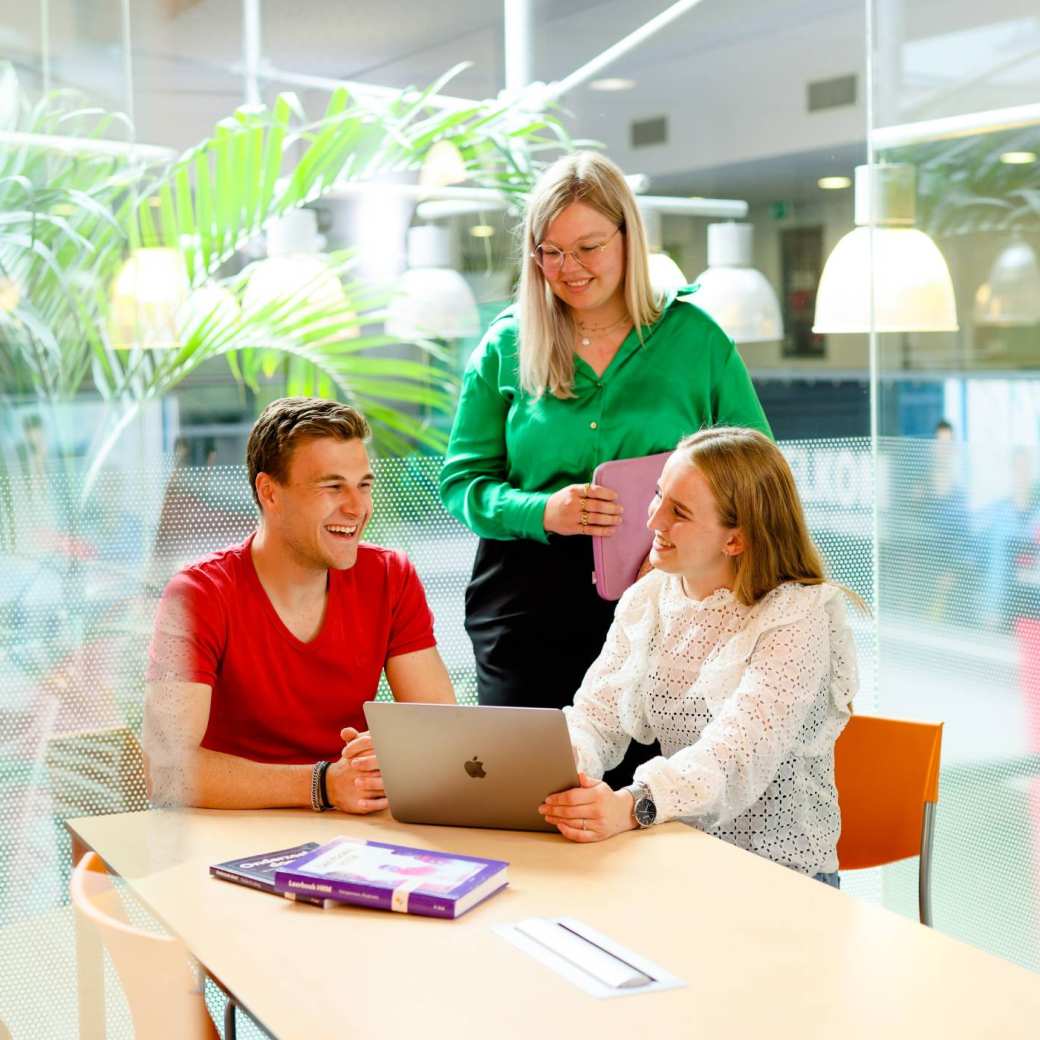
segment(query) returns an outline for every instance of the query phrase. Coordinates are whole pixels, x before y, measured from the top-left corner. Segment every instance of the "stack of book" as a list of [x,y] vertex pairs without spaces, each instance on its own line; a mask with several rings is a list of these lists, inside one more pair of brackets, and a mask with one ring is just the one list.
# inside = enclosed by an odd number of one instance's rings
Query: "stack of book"
[[341,837],[322,845],[311,843],[216,864],[209,868],[212,876],[287,896],[293,899],[327,907],[345,903],[425,916],[457,918],[507,885],[507,862]]

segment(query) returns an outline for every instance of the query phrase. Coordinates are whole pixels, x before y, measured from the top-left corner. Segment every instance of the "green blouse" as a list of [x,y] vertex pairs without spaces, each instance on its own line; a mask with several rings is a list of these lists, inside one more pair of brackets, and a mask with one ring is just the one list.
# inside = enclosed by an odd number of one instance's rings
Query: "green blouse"
[[547,542],[542,518],[549,495],[569,484],[588,482],[599,463],[671,450],[681,437],[713,424],[751,427],[772,434],[743,362],[731,340],[708,315],[688,300],[694,289],[687,286],[668,302],[656,324],[644,328],[642,341],[632,329],[601,377],[583,360],[575,356],[574,398],[560,400],[547,392],[536,398],[520,390],[515,308],[509,307],[496,317],[468,363],[439,486],[447,511],[483,538],[500,539],[526,538]]

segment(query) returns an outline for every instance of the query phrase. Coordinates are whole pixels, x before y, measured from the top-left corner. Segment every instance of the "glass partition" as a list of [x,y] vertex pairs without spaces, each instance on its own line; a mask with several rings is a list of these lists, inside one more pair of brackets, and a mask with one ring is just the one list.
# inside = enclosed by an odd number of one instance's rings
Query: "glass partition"
[[[892,197],[879,196],[871,224],[877,256],[887,236],[906,233],[891,218],[904,216],[933,243],[936,272],[925,276],[920,266],[899,275],[907,306],[901,321],[891,319],[884,273],[875,272],[873,319],[876,359],[874,378],[879,463],[886,475],[886,491],[878,500],[878,702],[883,713],[945,722],[935,857],[935,920],[938,928],[1035,969],[1038,965],[1037,877],[1040,864],[1037,655],[1040,620],[1036,563],[1038,546],[1037,393],[1040,364],[1040,208],[1037,204],[1040,144],[1040,18],[1030,4],[999,3],[974,10],[889,0],[872,5],[871,66],[874,84],[870,137],[873,159],[915,182],[909,213]],[[885,871],[884,902],[909,912],[915,897],[915,873],[908,863]]]

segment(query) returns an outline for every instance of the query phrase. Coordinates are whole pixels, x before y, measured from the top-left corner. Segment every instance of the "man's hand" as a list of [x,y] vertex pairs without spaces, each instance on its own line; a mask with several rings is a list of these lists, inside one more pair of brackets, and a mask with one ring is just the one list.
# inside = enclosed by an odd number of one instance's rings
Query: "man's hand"
[[330,765],[326,774],[326,783],[329,799],[336,808],[348,813],[365,814],[380,811],[388,807],[381,775],[370,735],[367,731],[359,734],[356,729],[349,727],[341,731],[344,746],[339,760]]
[[634,799],[627,790],[615,792],[605,782],[593,780],[579,772],[580,787],[548,796],[538,810],[548,822],[556,826],[564,837],[576,842],[591,842],[604,840],[624,831],[634,829],[637,825],[633,815]]

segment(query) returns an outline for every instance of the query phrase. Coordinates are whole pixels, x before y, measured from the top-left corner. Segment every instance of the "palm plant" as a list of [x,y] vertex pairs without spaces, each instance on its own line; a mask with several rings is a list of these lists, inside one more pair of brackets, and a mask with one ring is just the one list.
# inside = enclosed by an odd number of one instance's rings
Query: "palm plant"
[[[191,287],[217,286],[241,300],[248,273],[226,273],[237,253],[273,218],[309,203],[344,181],[370,181],[419,168],[428,149],[444,139],[458,147],[473,183],[497,188],[512,206],[530,188],[544,150],[566,148],[570,142],[555,118],[526,116],[507,103],[483,102],[461,111],[440,111],[429,101],[459,69],[455,69],[425,91],[407,90],[389,99],[360,98],[341,88],[333,92],[320,119],[309,120],[293,94],[281,94],[271,107],[242,107],[218,124],[212,135],[168,165],[158,166],[129,152],[111,156],[63,152],[29,143],[0,153],[0,376],[9,391],[30,390],[50,404],[69,398],[91,384],[110,406],[107,427],[92,456],[92,475],[145,401],[165,395],[202,363],[223,356],[237,381],[253,384],[283,365],[291,392],[306,391],[352,399],[368,414],[384,446],[399,452],[414,444],[442,448],[443,434],[423,422],[420,414],[451,408],[454,386],[442,368],[388,354],[395,341],[370,329],[380,323],[383,300],[353,277],[350,254],[329,256],[330,271],[345,280],[343,300],[332,305],[313,302],[305,287],[268,302],[231,313],[216,307],[195,316],[174,350],[118,349],[109,331],[109,287],[130,249],[170,246],[182,255]],[[83,105],[69,93],[53,93],[32,107],[20,92],[12,69],[0,71],[0,129],[29,132],[34,137],[72,131],[81,137],[103,138],[123,117]],[[439,351],[435,342],[417,344],[428,356]]]

